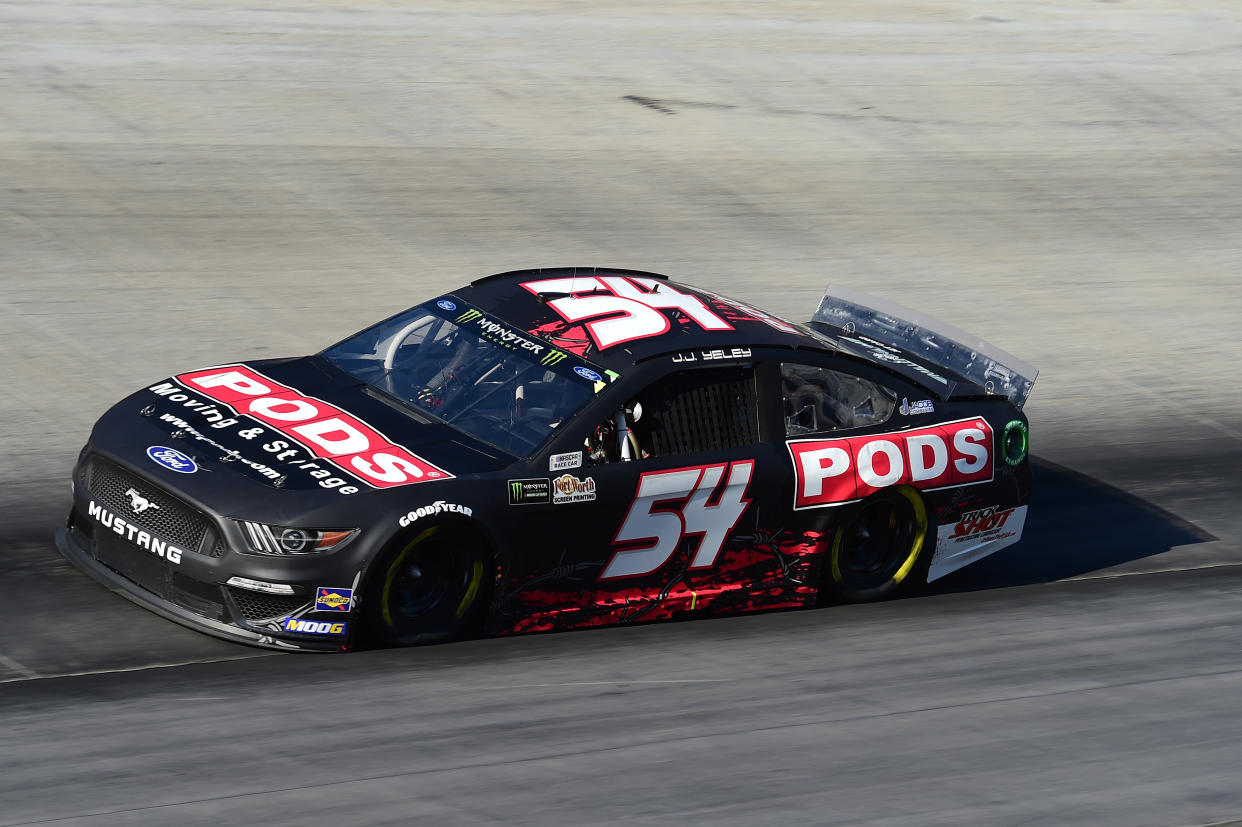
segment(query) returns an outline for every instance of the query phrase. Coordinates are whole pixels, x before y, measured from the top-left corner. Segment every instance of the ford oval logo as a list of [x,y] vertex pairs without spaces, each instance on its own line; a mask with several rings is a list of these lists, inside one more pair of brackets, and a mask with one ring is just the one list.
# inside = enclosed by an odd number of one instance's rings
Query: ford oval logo
[[603,381],[601,376],[596,372],[584,366],[575,366],[573,369],[576,374],[585,379],[595,382]]
[[442,299],[436,302],[436,303],[439,308],[446,311],[453,311],[457,309],[457,305],[451,301],[446,299]]
[[197,471],[198,467],[193,459],[181,452],[174,449],[162,446],[150,446],[146,452],[149,458],[156,463],[178,473],[193,473]]

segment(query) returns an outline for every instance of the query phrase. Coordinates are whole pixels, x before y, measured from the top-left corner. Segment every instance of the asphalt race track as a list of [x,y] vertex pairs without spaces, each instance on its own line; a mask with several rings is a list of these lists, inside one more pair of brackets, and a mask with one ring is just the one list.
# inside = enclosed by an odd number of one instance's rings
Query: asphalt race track
[[[575,824],[1242,825],[1242,287],[1242,4],[1164,0],[835,2],[384,2],[0,2],[0,824]],[[604,264],[665,272],[803,320],[830,280],[916,306],[1018,354],[1042,370],[1029,406],[1037,488],[1024,542],[913,597],[882,604],[328,656],[289,656],[228,644],[169,624],[101,588],[60,559],[50,539],[68,508],[67,473],[97,414],[134,388],[193,366],[314,351],[428,294],[495,271],[552,264]]]

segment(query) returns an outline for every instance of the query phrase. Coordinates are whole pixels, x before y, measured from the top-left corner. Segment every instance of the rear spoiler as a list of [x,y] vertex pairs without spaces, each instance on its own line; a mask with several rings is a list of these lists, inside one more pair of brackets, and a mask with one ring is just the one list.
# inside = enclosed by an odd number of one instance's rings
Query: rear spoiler
[[[890,302],[851,289],[830,285],[811,321],[840,329],[830,335],[846,351],[862,350],[861,355],[884,362],[924,384],[938,388],[945,399],[952,394],[958,376],[981,387],[988,394],[1004,395],[1019,409],[1023,407],[1039,372],[1018,358],[963,331]],[[954,376],[941,375],[934,367]]]

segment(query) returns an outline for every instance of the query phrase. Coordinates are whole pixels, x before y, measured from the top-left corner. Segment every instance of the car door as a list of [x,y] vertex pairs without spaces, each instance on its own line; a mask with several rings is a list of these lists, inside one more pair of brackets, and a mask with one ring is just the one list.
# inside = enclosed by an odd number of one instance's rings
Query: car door
[[697,611],[750,602],[755,589],[778,589],[784,572],[770,541],[781,532],[791,488],[788,459],[781,439],[774,439],[760,413],[761,375],[752,362],[690,369],[670,361],[668,370],[582,428],[583,452],[551,456],[548,501],[537,505],[545,515],[536,549],[532,549],[515,610],[544,617],[528,628],[560,628],[666,617],[681,611]]

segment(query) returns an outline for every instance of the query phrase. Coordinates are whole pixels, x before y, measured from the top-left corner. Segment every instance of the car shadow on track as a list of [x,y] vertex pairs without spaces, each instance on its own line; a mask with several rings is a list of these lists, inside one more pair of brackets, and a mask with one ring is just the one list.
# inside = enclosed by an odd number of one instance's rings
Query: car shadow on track
[[940,593],[1030,585],[1078,576],[1169,551],[1174,547],[1217,540],[1214,536],[1167,511],[1129,493],[1052,462],[1031,457],[1035,488],[1022,542],[928,586],[929,592]]

